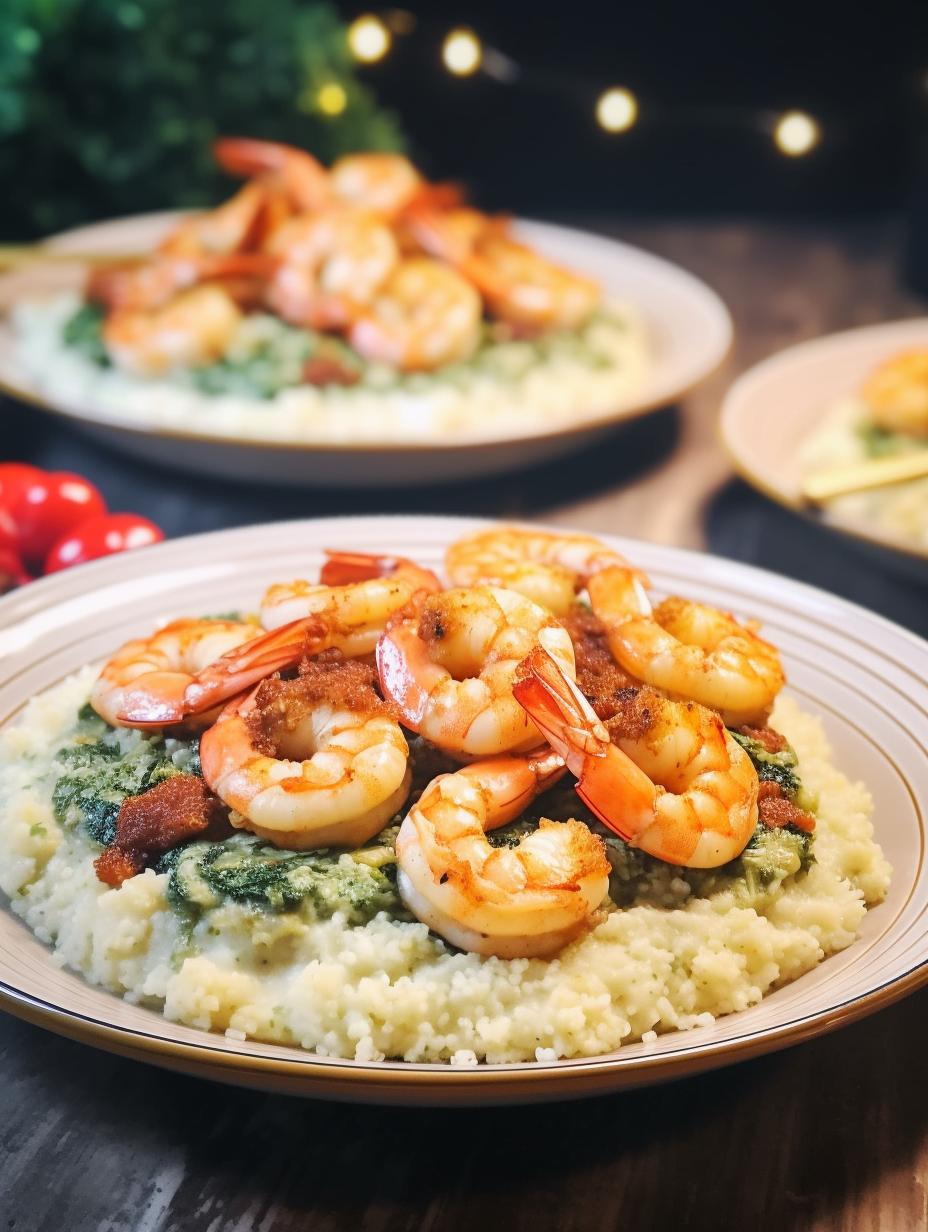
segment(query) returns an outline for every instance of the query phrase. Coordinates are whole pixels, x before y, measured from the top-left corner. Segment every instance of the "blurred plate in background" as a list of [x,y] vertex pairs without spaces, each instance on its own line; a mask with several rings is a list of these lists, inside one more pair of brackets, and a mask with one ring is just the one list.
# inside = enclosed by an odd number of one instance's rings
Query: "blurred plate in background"
[[[597,278],[608,295],[633,305],[643,320],[654,356],[642,382],[621,403],[595,413],[579,405],[570,421],[512,428],[503,423],[452,440],[393,443],[387,422],[382,441],[361,446],[312,442],[304,439],[257,441],[207,430],[205,425],[192,425],[189,432],[144,427],[94,406],[60,400],[50,403],[17,363],[11,326],[0,323],[0,386],[12,396],[57,413],[123,451],[181,469],[261,482],[362,486],[427,483],[499,473],[533,464],[581,447],[613,425],[675,401],[710,374],[726,356],[732,337],[731,318],[719,297],[704,284],[675,265],[630,246],[584,232],[549,224],[519,221],[518,235],[558,262]],[[97,224],[57,236],[48,242],[58,249],[95,252],[148,251],[179,217],[176,213],[159,213]],[[81,283],[81,267],[36,266],[0,279],[0,307]]]
[[800,455],[802,446],[837,401],[853,394],[878,364],[911,347],[928,348],[928,318],[917,318],[844,331],[795,345],[757,364],[734,383],[722,403],[720,422],[721,439],[737,472],[748,482],[771,499],[795,511],[816,517],[829,527],[873,547],[892,550],[893,556],[883,553],[884,559],[913,568],[924,578],[923,562],[928,562],[928,543],[881,526],[872,516],[843,512],[829,506],[817,513],[804,503],[801,492],[802,468]]

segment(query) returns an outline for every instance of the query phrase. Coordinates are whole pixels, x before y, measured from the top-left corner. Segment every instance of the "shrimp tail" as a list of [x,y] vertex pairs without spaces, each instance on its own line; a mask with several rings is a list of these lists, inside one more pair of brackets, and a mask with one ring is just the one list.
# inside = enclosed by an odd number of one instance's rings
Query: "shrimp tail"
[[283,187],[295,206],[303,212],[322,208],[328,198],[328,175],[324,167],[308,152],[280,143],[240,137],[224,137],[215,141],[212,148],[214,157],[222,169],[234,176],[249,178],[253,176],[265,177]]
[[539,645],[524,659],[517,670],[513,694],[574,774],[579,775],[589,757],[605,758],[610,742],[609,733],[592,710],[578,686],[565,675],[550,655]]
[[346,551],[334,549],[326,549],[326,560],[320,571],[320,583],[330,586],[345,585],[389,575],[395,571],[399,563],[398,558],[386,555]]
[[383,577],[397,577],[411,583],[418,592],[438,593],[442,588],[441,582],[433,572],[405,558],[382,554],[353,552],[326,548],[327,559],[320,570],[320,583],[329,586],[346,585]]
[[325,648],[328,631],[325,621],[316,616],[308,616],[281,626],[225,654],[198,674],[187,687],[183,696],[184,714],[199,714],[244,691],[275,672],[296,665],[303,658]]
[[[627,841],[653,816],[655,789],[649,779],[610,739],[608,730],[597,717],[577,685],[566,676],[542,647],[536,647],[520,665],[512,693],[576,778],[576,792],[603,824]],[[615,816],[620,807],[623,815]]]
[[441,181],[430,183],[423,183],[416,191],[403,212],[413,214],[421,210],[428,212],[435,211],[444,211],[463,207],[466,197],[464,186],[452,181]]

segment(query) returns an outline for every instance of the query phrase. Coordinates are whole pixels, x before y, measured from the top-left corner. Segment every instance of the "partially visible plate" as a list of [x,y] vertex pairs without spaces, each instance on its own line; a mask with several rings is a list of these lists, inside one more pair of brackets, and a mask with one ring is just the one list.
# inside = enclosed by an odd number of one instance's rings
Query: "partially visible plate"
[[[659,593],[682,593],[763,621],[765,631],[782,650],[792,693],[807,710],[821,715],[839,767],[865,781],[874,795],[877,838],[895,869],[887,900],[868,912],[854,944],[746,1011],[720,1018],[710,1027],[668,1034],[590,1059],[455,1068],[444,1065],[338,1060],[252,1040],[241,1042],[167,1021],[161,1015],[110,995],[53,962],[50,952],[9,912],[0,908],[0,1006],[43,1027],[124,1056],[227,1082],[294,1094],[383,1103],[428,1104],[513,1103],[584,1096],[691,1075],[809,1039],[884,1007],[928,981],[928,873],[924,861],[928,791],[928,644],[888,622],[831,595],[737,563],[666,547],[618,539],[609,541],[649,573]],[[28,699],[154,622],[197,611],[233,610],[251,605],[270,581],[315,574],[327,546],[404,555],[440,569],[446,544],[482,523],[465,519],[376,517],[284,523],[196,536],[63,572],[0,599],[0,724],[12,721]]]
[[[65,400],[50,403],[17,362],[11,326],[0,322],[0,388],[12,396],[60,414],[126,452],[182,469],[261,482],[355,486],[418,484],[492,474],[523,467],[581,447],[610,426],[675,401],[710,374],[726,356],[732,337],[731,318],[719,297],[699,280],[671,263],[627,245],[573,229],[540,223],[519,221],[518,233],[547,256],[599,280],[608,294],[632,304],[643,320],[654,355],[641,385],[605,413],[578,406],[571,421],[510,429],[504,423],[455,439],[394,443],[387,422],[381,442],[359,446],[294,440],[263,441],[209,431],[193,423],[188,432],[141,427],[128,416],[104,415],[98,407]],[[162,212],[96,224],[53,237],[48,243],[59,249],[96,252],[149,251],[179,215]],[[80,266],[67,273],[41,266],[0,279],[0,307],[65,286],[80,286]]]
[[[854,393],[878,363],[909,347],[928,347],[928,317],[852,329],[795,345],[757,364],[734,382],[724,399],[720,417],[720,436],[736,470],[745,480],[773,500],[799,513],[810,513],[801,496],[800,446],[838,400]],[[813,515],[829,527],[876,547],[886,548],[907,558],[910,563],[928,562],[928,547],[885,528],[868,519],[849,516],[828,508]]]

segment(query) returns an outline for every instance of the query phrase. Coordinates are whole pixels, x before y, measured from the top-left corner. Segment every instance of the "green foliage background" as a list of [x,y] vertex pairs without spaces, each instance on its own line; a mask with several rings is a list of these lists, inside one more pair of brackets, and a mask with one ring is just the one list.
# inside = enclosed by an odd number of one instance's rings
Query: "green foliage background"
[[[218,200],[229,186],[212,162],[209,145],[219,134],[267,137],[307,147],[325,161],[354,149],[402,149],[402,135],[395,117],[379,108],[370,91],[356,79],[342,24],[331,5],[290,0],[0,0],[0,175],[5,188],[2,210],[4,239],[27,238],[98,218],[166,207],[196,205]],[[334,80],[346,90],[347,107],[337,118],[322,115],[314,102],[321,86]]]

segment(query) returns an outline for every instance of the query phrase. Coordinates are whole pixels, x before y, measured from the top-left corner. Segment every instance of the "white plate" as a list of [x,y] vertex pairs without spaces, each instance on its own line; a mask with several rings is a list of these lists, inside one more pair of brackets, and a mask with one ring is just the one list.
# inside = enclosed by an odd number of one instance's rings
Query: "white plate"
[[[35,1023],[114,1052],[199,1075],[265,1089],[369,1102],[465,1104],[568,1098],[676,1078],[793,1044],[873,1012],[926,982],[928,967],[928,871],[925,866],[924,800],[928,800],[928,644],[877,616],[820,591],[732,562],[651,544],[611,541],[648,572],[659,592],[679,592],[763,621],[766,632],[782,650],[792,692],[807,710],[821,714],[839,766],[866,782],[874,795],[877,838],[895,868],[887,900],[865,916],[860,936],[852,946],[744,1012],[720,1018],[711,1027],[662,1035],[656,1042],[629,1044],[613,1054],[589,1059],[457,1069],[437,1064],[367,1063],[327,1059],[268,1043],[237,1041],[178,1025],[89,985],[52,962],[50,954],[13,915],[0,909],[0,1004]],[[11,720],[30,697],[159,619],[202,610],[227,610],[252,605],[267,583],[285,577],[312,575],[328,546],[407,554],[426,565],[439,566],[448,541],[481,524],[461,519],[376,517],[283,523],[183,539],[54,575],[0,600],[0,723]]]
[[928,347],[928,317],[848,330],[793,346],[755,365],[732,385],[723,402],[720,418],[721,439],[738,473],[768,497],[796,511],[816,517],[829,527],[867,543],[901,554],[916,566],[928,560],[928,548],[880,526],[869,519],[851,517],[827,508],[813,515],[802,500],[799,452],[803,440],[819,426],[822,418],[839,400],[855,392],[878,364],[907,347]]
[[[644,320],[653,352],[652,364],[641,385],[607,412],[592,413],[581,405],[571,422],[510,429],[503,423],[452,441],[392,444],[387,424],[382,442],[357,447],[296,440],[288,442],[255,441],[211,431],[205,423],[191,425],[189,433],[140,427],[128,417],[119,419],[88,404],[48,401],[17,362],[11,327],[0,322],[0,385],[11,395],[64,415],[124,451],[182,469],[261,482],[350,486],[385,486],[398,483],[419,484],[498,473],[538,462],[581,447],[609,426],[676,400],[719,366],[731,344],[732,324],[726,308],[715,293],[681,268],[630,246],[576,230],[535,222],[519,221],[518,232],[551,258],[599,280],[609,294],[632,304]],[[54,237],[50,242],[57,248],[98,252],[149,250],[179,215],[161,213],[97,224]],[[0,304],[6,305],[65,285],[80,286],[80,268],[64,273],[44,266],[0,278]]]

